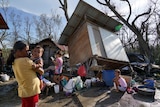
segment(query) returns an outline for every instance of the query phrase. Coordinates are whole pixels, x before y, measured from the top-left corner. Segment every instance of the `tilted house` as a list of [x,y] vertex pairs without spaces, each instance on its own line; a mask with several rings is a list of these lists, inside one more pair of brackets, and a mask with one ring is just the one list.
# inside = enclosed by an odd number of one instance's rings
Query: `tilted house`
[[80,63],[89,62],[91,61],[93,63],[90,63],[90,67],[92,66],[96,68],[96,67],[103,66],[105,70],[106,69],[114,69],[119,68],[127,64],[128,64],[129,61],[125,51],[120,40],[116,34],[116,33],[122,25],[121,23],[106,15],[100,11],[91,6],[85,2],[80,0],[75,10],[67,24],[64,29],[59,40],[59,44],[67,45],[68,47],[70,65],[73,66],[76,64]]

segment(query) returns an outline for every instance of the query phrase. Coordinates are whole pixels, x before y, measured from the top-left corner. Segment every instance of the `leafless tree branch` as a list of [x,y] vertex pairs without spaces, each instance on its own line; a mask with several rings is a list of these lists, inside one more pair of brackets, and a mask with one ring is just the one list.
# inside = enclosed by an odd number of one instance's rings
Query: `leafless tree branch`
[[63,0],[63,2],[60,0],[59,1],[59,2],[61,6],[62,7],[59,7],[63,9],[67,22],[69,20],[68,11],[67,12],[68,6],[67,8],[68,3],[67,5],[67,0]]
[[151,9],[150,7],[148,11],[138,15],[139,16],[135,16],[137,17],[132,21],[132,25],[136,26],[135,25],[135,23],[138,19],[139,18],[145,15],[149,15],[151,11]]

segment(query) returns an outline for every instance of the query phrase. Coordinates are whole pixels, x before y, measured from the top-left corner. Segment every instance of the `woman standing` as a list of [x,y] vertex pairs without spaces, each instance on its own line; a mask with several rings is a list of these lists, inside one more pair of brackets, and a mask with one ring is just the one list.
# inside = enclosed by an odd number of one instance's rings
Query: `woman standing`
[[[18,83],[18,94],[20,98],[21,96],[22,102],[22,107],[37,107],[38,105],[39,95],[41,91],[40,90],[40,82],[36,74],[36,69],[33,69],[32,65],[33,66],[35,65],[31,59],[29,57],[28,59],[28,54],[29,46],[23,42],[21,41],[17,41],[14,45],[13,49],[14,53],[14,58],[10,58],[12,59],[12,66],[16,79]],[[38,71],[41,73],[44,71]]]

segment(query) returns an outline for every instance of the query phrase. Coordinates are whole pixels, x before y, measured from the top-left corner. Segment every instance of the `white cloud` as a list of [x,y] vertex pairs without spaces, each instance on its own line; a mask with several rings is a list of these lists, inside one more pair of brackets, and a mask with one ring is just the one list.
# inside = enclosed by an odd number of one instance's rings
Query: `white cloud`
[[[56,10],[60,15],[64,16],[63,10],[59,8],[60,6],[59,1],[57,0],[9,0],[11,6],[15,7],[24,11],[34,14],[39,15],[44,13],[49,15],[51,12],[51,10]],[[132,8],[134,11],[135,12],[140,12],[138,11],[145,7],[146,7],[148,0],[130,0],[131,4],[132,4]],[[79,1],[80,0],[68,0],[68,10],[69,16],[71,16],[77,5]],[[98,9],[101,10],[102,7],[101,6],[96,0],[84,0],[84,1]],[[113,1],[119,6],[123,6],[123,7],[120,8],[121,13],[124,13],[125,14],[129,12],[128,6],[124,6],[124,4],[124,2],[116,3],[117,0]]]
[[[56,10],[57,12],[58,13],[62,15],[64,15],[63,10],[59,8],[60,6],[59,1],[57,0],[9,0],[9,4],[12,6],[18,8],[16,9],[20,9],[26,12],[27,12],[38,15],[43,14],[43,13],[50,14],[51,10]],[[68,0],[68,10],[69,16],[71,16],[77,5],[79,1],[80,0]],[[99,4],[95,1],[95,0],[91,2],[91,0],[84,0],[84,1],[93,6],[98,7]]]
[[[32,13],[37,15],[44,14],[42,13],[50,14],[50,13],[52,9],[55,10],[59,8],[59,4],[58,0],[15,0],[17,1],[13,0],[9,0],[9,4],[12,6],[27,12]],[[61,13],[60,9],[59,11],[58,9],[59,13]]]
[[[145,9],[146,9],[147,3],[148,5],[148,0],[130,0],[131,5],[132,9],[135,14],[141,12]],[[122,9],[120,11],[123,13],[129,13],[129,7],[128,6],[124,6],[120,8]],[[123,3],[125,2],[120,2]],[[122,5],[122,4],[121,3],[121,5]]]

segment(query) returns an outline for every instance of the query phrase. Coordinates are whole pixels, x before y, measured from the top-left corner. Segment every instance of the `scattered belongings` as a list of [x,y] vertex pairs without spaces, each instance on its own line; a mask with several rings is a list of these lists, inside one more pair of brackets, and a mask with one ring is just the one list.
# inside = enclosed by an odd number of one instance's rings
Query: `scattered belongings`
[[160,89],[160,80],[155,80],[155,87],[158,89]]
[[74,77],[70,79],[69,80],[65,86],[63,86],[63,91],[67,93],[65,94],[71,93],[77,89],[78,90],[82,89],[83,87],[83,82],[80,76],[76,76],[78,77]]
[[152,79],[145,79],[143,83],[145,85],[138,86],[138,93],[144,95],[150,95],[154,96],[155,94],[155,92],[156,88],[155,90],[154,80]]
[[[149,76],[153,76],[153,74],[156,78],[157,77],[160,75],[158,74],[160,70],[160,66],[153,63],[151,63],[151,61],[146,56],[139,53],[127,53],[128,59],[129,57],[130,64],[133,69],[137,74],[139,76],[144,75]],[[122,68],[122,70],[123,72],[127,74],[127,73],[131,72],[131,70],[129,66],[128,65]]]
[[156,91],[154,80],[155,79],[149,78],[147,79],[146,79],[142,82],[144,83],[135,83],[137,82],[133,79],[131,80],[130,87],[128,87],[126,91],[127,91],[128,94],[132,94],[134,95],[138,94],[136,95],[147,96],[151,96],[154,100],[154,98]]
[[138,93],[144,95],[149,95],[154,96],[155,94],[155,90],[157,89],[152,89],[139,86],[138,89]]
[[47,86],[43,87],[46,88],[46,95],[48,95],[49,90],[56,84],[54,83],[53,83],[45,78],[42,79],[42,80],[45,84]]

